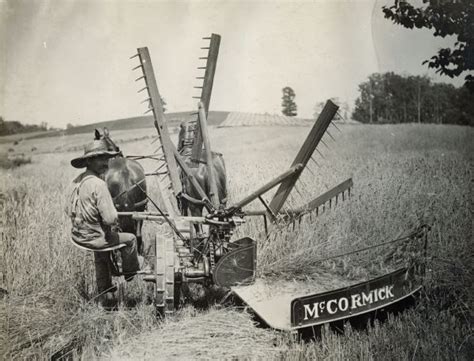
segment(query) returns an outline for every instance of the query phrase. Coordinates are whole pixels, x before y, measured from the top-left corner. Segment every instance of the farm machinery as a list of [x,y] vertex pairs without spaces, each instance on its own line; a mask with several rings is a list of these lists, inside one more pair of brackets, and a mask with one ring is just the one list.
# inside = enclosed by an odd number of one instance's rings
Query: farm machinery
[[[186,140],[190,153],[184,157],[171,140],[169,131],[149,52],[146,47],[137,49],[137,54],[133,56],[139,63],[134,69],[143,72],[136,80],[145,84],[141,90],[148,95],[144,102],[148,104],[147,112],[152,114],[157,133],[155,154],[143,158],[153,159],[157,167],[149,175],[158,179],[157,199],[153,199],[147,193],[148,211],[119,212],[119,216],[131,218],[138,222],[151,221],[163,224],[168,231],[157,233],[153,242],[153,269],[142,277],[154,285],[154,300],[157,311],[163,317],[174,313],[180,291],[184,284],[200,283],[206,286],[213,285],[229,289],[251,308],[268,324],[276,329],[293,330],[348,318],[383,308],[407,298],[419,290],[421,286],[419,275],[423,271],[418,267],[402,267],[383,276],[324,292],[314,292],[310,283],[295,286],[295,281],[284,284],[277,290],[270,284],[256,277],[257,261],[257,242],[250,237],[235,239],[234,231],[249,217],[261,217],[266,235],[271,227],[282,227],[299,222],[308,214],[317,213],[320,208],[350,196],[353,180],[349,179],[295,209],[283,208],[288,198],[295,188],[301,174],[306,169],[330,125],[337,127],[333,121],[339,107],[329,100],[314,124],[289,168],[237,202],[227,205],[225,200],[220,199],[215,165],[216,157],[211,148],[208,125],[209,108],[221,37],[213,33],[207,40],[207,56],[200,58],[206,61],[206,65],[199,68],[204,71],[204,75],[197,78],[204,82],[196,88],[201,89],[197,111],[192,114],[188,124],[191,128],[192,137]],[[184,205],[190,203],[205,208],[205,214],[190,214]],[[423,228],[406,238],[426,242],[427,229]],[[258,200],[262,205],[262,210],[246,210],[247,205]],[[262,195],[276,189],[270,201],[266,201]],[[199,181],[198,172],[206,172],[206,182]],[[133,186],[143,189],[138,183]]]

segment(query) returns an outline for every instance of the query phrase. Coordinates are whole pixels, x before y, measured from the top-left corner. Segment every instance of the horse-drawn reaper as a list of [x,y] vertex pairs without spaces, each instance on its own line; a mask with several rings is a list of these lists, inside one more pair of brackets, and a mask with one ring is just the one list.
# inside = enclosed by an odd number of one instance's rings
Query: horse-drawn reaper
[[[263,217],[266,232],[272,224],[283,226],[299,221],[303,216],[318,210],[323,205],[350,194],[353,179],[349,179],[295,209],[282,208],[331,124],[338,108],[334,103],[328,101],[288,169],[239,201],[228,206],[225,167],[222,155],[211,151],[207,119],[220,41],[220,36],[212,33],[207,50],[205,72],[199,98],[198,110],[188,122],[182,126],[177,148],[170,138],[148,48],[139,48],[136,55],[142,74],[136,80],[145,82],[141,91],[146,91],[148,107],[147,113],[151,112],[158,135],[156,139],[157,147],[153,155],[146,157],[154,160],[156,168],[146,175],[158,180],[159,185],[156,200],[147,193],[144,172],[126,157],[111,161],[107,182],[122,217],[132,223],[132,229],[139,233],[141,221],[156,221],[168,226],[169,232],[155,234],[152,260],[153,268],[142,277],[154,284],[154,301],[159,315],[173,314],[177,304],[176,299],[183,284],[195,282],[229,288],[273,328],[292,330],[348,318],[382,308],[405,299],[421,288],[418,277],[421,269],[409,264],[388,274],[324,293],[316,293],[307,285],[297,290],[287,286],[277,292],[268,292],[272,285],[256,279],[257,252],[256,241],[249,237],[234,239],[234,230],[250,216]],[[245,206],[258,199],[264,207],[261,211],[247,211]],[[426,239],[426,229],[421,229],[406,239]],[[277,188],[269,203],[262,196],[273,188]],[[144,211],[144,204],[148,202],[148,210]],[[118,148],[110,141],[112,147]]]

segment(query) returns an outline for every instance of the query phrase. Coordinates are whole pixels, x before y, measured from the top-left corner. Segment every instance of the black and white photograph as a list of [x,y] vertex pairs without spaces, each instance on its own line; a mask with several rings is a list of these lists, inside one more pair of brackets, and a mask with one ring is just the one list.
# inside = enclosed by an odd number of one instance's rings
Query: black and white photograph
[[474,360],[474,171],[474,0],[0,0],[0,360]]

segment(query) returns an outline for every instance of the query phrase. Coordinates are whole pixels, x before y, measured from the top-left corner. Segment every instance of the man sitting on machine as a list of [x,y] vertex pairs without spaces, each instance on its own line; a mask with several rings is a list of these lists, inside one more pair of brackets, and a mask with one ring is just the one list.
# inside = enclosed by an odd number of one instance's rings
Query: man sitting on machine
[[111,196],[103,177],[108,168],[109,159],[119,153],[109,150],[106,143],[102,138],[85,146],[84,155],[71,161],[71,165],[76,168],[86,168],[86,170],[73,180],[71,189],[68,194],[68,203],[66,211],[72,222],[71,238],[73,242],[77,245],[94,251],[97,288],[102,300],[106,302],[110,301],[116,288],[112,283],[112,278],[110,266],[109,252],[103,251],[111,248],[119,248],[118,245],[125,244],[120,249],[122,260],[122,272],[126,280],[131,281],[140,268],[137,252],[137,241],[134,234],[119,232],[117,227],[118,221],[118,216]]

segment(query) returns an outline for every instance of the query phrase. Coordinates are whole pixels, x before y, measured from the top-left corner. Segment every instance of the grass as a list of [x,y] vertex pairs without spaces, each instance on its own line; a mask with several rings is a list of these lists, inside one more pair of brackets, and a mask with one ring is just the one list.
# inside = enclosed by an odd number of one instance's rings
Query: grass
[[[58,144],[49,140],[24,141],[29,149],[35,144],[44,153],[33,155],[32,163],[16,169],[2,170],[2,236],[0,244],[1,288],[8,290],[8,296],[0,301],[1,343],[9,348],[3,351],[5,358],[46,359],[67,344],[88,359],[99,358],[279,358],[295,360],[324,358],[334,360],[357,359],[472,359],[474,346],[472,334],[473,276],[472,201],[473,129],[464,127],[419,125],[345,126],[340,134],[331,131],[337,143],[326,142],[331,148],[319,147],[325,158],[316,157],[320,167],[311,166],[314,175],[305,170],[302,177],[303,187],[289,201],[295,206],[311,195],[315,196],[352,175],[355,183],[351,199],[312,219],[306,218],[298,229],[284,231],[265,239],[259,220],[251,219],[238,229],[237,236],[249,235],[258,239],[258,271],[260,276],[286,278],[312,276],[331,266],[314,260],[407,234],[424,222],[432,226],[429,247],[429,272],[423,295],[415,308],[382,324],[376,323],[363,332],[347,328],[343,336],[325,330],[320,341],[313,343],[299,343],[286,334],[255,328],[249,314],[235,309],[216,306],[202,312],[189,305],[165,322],[155,321],[151,307],[144,302],[131,309],[122,308],[118,312],[108,313],[93,303],[95,292],[92,255],[76,249],[68,242],[69,221],[64,213],[65,188],[77,172],[68,163],[76,154],[55,151]],[[309,128],[256,128],[212,129],[213,149],[225,153],[231,201],[237,201],[288,167],[307,133]],[[372,253],[346,259],[339,269],[345,277],[368,277]],[[126,154],[149,153],[148,139],[135,142],[125,142],[122,146]],[[146,224],[145,236],[148,240],[159,228],[153,224]],[[62,140],[71,146],[85,141],[84,135]],[[138,281],[134,281],[130,291],[138,297],[144,293]],[[249,207],[260,208],[258,202]]]

